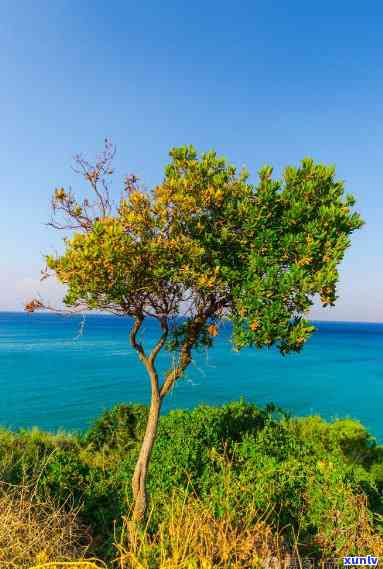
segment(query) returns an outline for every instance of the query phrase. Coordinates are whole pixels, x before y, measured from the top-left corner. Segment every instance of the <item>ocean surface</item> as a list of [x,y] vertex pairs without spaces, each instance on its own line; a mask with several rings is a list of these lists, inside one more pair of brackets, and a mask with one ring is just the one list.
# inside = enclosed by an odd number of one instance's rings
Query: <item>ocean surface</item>
[[[137,402],[149,403],[149,384],[141,365],[129,344],[129,319],[103,315],[69,316],[0,312],[0,425],[13,429],[35,426],[47,430],[78,430],[86,428],[101,412],[117,403]],[[300,354],[292,354],[282,357],[278,351],[247,349],[235,354],[230,343],[230,325],[225,325],[221,330],[214,347],[207,352],[197,354],[184,379],[178,382],[164,403],[163,412],[176,408],[191,408],[201,403],[217,405],[242,397],[261,406],[272,401],[295,415],[318,414],[327,419],[350,417],[358,419],[383,443],[383,324],[331,322],[313,322],[318,328]],[[155,321],[145,325],[143,342],[153,343],[157,329]],[[165,354],[159,363],[161,371],[169,367],[169,355]]]

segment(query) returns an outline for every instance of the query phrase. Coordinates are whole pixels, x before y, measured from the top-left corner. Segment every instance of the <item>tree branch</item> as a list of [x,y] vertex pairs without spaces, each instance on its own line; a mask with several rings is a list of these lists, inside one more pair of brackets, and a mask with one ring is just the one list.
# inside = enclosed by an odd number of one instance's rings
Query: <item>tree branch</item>
[[180,378],[185,370],[192,360],[191,353],[200,331],[206,321],[208,316],[202,315],[204,316],[199,315],[194,320],[189,322],[189,332],[182,346],[179,362],[178,366],[166,375],[165,379],[160,389],[160,399],[164,398],[170,391],[176,380]]
[[161,327],[163,331],[163,332],[160,338],[152,350],[149,356],[148,361],[150,365],[154,366],[155,361],[158,354],[164,345],[166,341],[169,332],[168,323],[167,317],[163,317],[161,320]]
[[167,395],[175,383],[182,375],[192,360],[192,350],[198,338],[199,333],[210,316],[211,317],[219,309],[223,309],[228,300],[227,297],[217,301],[213,295],[211,295],[208,307],[203,311],[197,314],[189,323],[189,331],[183,344],[182,344],[180,357],[178,366],[168,373],[160,389],[160,395],[161,399]]
[[75,303],[72,308],[67,309],[54,307],[44,303],[40,300],[34,299],[26,303],[24,308],[26,312],[30,312],[31,313],[39,310],[43,310],[55,313],[61,315],[72,315],[77,314],[83,312],[88,309],[87,305],[80,301]]
[[136,318],[130,333],[130,341],[132,346],[137,352],[139,357],[146,365],[147,357],[143,348],[142,344],[137,341],[137,334],[141,328],[143,321],[143,316],[136,316]]

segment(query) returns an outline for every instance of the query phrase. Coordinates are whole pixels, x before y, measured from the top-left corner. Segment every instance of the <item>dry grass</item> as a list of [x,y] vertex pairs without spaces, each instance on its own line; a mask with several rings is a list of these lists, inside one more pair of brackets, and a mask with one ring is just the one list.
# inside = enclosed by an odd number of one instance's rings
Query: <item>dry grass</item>
[[[292,564],[296,567],[303,566],[304,559],[299,557],[296,535],[296,545],[290,549],[284,548],[282,534],[272,530],[265,520],[251,521],[257,518],[249,505],[249,516],[238,526],[228,514],[219,519],[215,518],[212,513],[195,498],[190,495],[182,501],[174,495],[167,506],[168,512],[167,520],[160,524],[158,531],[151,536],[146,529],[141,531],[129,532],[129,522],[125,519],[125,532],[116,545],[118,555],[116,559],[119,569],[216,569],[285,568]],[[350,519],[347,527],[343,525],[327,534],[319,533],[315,540],[324,553],[321,561],[331,558],[340,558],[349,555],[351,551],[361,555],[371,554],[383,557],[383,536],[372,527],[366,496],[355,496],[350,497],[356,518]],[[329,512],[329,517],[337,513]]]
[[[323,551],[328,551],[337,557],[348,556],[352,550],[360,555],[371,554],[378,556],[383,556],[383,536],[376,531],[372,526],[367,504],[367,496],[358,495],[349,498],[351,509],[356,512],[355,519],[350,519],[347,527],[342,526],[333,528],[332,532],[321,532],[316,536],[316,541]],[[336,520],[337,516],[337,511],[329,511],[328,516]]]
[[[270,527],[265,519],[257,518],[249,505],[249,516],[238,524],[229,513],[218,518],[193,495],[184,497],[174,494],[164,508],[164,521],[159,524],[157,531],[153,534],[146,528],[132,532],[128,519],[124,519],[124,530],[115,544],[116,558],[112,569],[248,569],[255,568],[282,569],[287,567],[292,557],[299,558],[296,552],[284,549],[282,537]],[[95,569],[107,569],[103,562],[86,558],[87,546],[83,543],[88,531],[78,524],[75,511],[66,513],[51,502],[38,502],[32,492],[24,487],[11,487],[3,485],[0,489],[0,569]],[[343,527],[328,534],[318,534],[317,539],[323,550],[329,552],[325,557],[341,557],[350,553],[350,546],[361,554],[368,553],[383,556],[383,538],[373,530],[369,517],[365,497],[352,497],[358,512],[356,519],[350,521],[349,527]],[[339,536],[343,544],[339,546]]]
[[250,527],[237,528],[227,515],[218,520],[194,498],[189,497],[183,501],[173,497],[169,504],[169,519],[161,524],[156,534],[150,536],[146,530],[133,534],[129,530],[128,521],[125,519],[125,533],[116,546],[118,553],[117,561],[120,569],[203,569],[224,568],[237,569],[262,567],[272,557],[280,562],[284,559],[282,541],[262,519]]
[[[74,558],[83,559],[86,553],[87,545],[83,543],[87,535],[86,528],[80,527],[77,518],[76,511],[66,511],[49,500],[42,502],[37,500],[32,488],[24,486],[12,486],[1,483],[0,488],[0,569],[20,569],[53,560],[69,560]],[[88,534],[88,543],[90,538]]]

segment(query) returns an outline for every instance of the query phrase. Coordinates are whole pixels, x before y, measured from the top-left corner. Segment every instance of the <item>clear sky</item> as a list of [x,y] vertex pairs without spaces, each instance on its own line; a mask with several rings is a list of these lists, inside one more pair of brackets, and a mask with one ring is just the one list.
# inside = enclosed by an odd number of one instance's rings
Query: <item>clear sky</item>
[[213,148],[239,166],[245,164],[254,175],[265,162],[274,166],[277,175],[286,164],[297,164],[305,155],[335,166],[348,191],[354,193],[366,224],[356,235],[341,267],[340,299],[334,309],[314,309],[312,316],[318,319],[369,321],[383,321],[382,283],[383,279],[382,205],[383,77],[382,0],[321,0],[313,3],[306,0],[196,0],[189,2],[182,0],[0,0],[0,123],[1,127],[0,188],[2,218],[0,226],[0,310],[21,310],[25,301],[40,291],[48,301],[56,301],[62,291],[52,283],[38,284],[43,254],[60,249],[62,236],[43,224],[49,220],[49,201],[55,186],[83,187],[83,181],[71,171],[73,154],[82,153],[91,160],[103,147],[104,138],[109,136],[117,146],[115,188],[118,193],[124,175],[133,172],[149,187],[160,182],[170,146],[192,144],[201,152]]

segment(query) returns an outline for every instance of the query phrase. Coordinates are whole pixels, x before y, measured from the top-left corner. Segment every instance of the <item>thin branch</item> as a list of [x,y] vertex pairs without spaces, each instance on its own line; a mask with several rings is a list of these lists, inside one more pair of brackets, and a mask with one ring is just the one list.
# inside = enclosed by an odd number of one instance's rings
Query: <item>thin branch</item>
[[217,312],[215,311],[222,309],[229,300],[226,298],[217,301],[212,294],[210,298],[210,303],[206,309],[196,315],[189,323],[189,329],[186,338],[182,344],[178,366],[168,373],[160,389],[160,399],[164,398],[169,392],[175,383],[183,374],[185,370],[192,361],[192,351],[198,338],[199,333],[209,318]]
[[141,343],[137,341],[137,334],[141,328],[143,321],[143,316],[136,316],[136,318],[130,333],[130,341],[132,346],[137,352],[139,357],[144,363],[147,361],[147,357],[145,353],[144,349]]
[[206,321],[207,317],[199,315],[194,320],[189,322],[189,332],[181,348],[179,363],[177,367],[167,374],[163,383],[160,389],[160,398],[162,399],[168,394],[176,380],[180,378],[191,361],[192,360],[191,353],[199,333]]
[[[98,157],[95,165],[91,164],[79,155],[75,155],[75,160],[79,167],[79,169],[72,168],[77,173],[82,174],[85,179],[89,181],[98,199],[100,209],[103,217],[104,217],[110,212],[111,206],[109,191],[109,187],[105,180],[105,176],[112,174],[111,162],[112,162],[116,152],[116,147],[112,145],[108,139],[105,139],[105,149],[102,155]],[[104,191],[99,190],[97,185],[100,180]]]
[[149,356],[148,361],[153,367],[158,354],[164,345],[168,336],[169,329],[168,326],[168,321],[166,317],[163,317],[161,321],[161,327],[163,331],[163,332],[160,338],[152,350]]
[[87,305],[82,302],[78,302],[73,305],[73,308],[69,308],[67,309],[54,307],[44,303],[38,299],[34,299],[25,304],[24,310],[31,313],[36,311],[40,311],[42,310],[55,313],[61,315],[71,315],[81,313],[88,309]]

